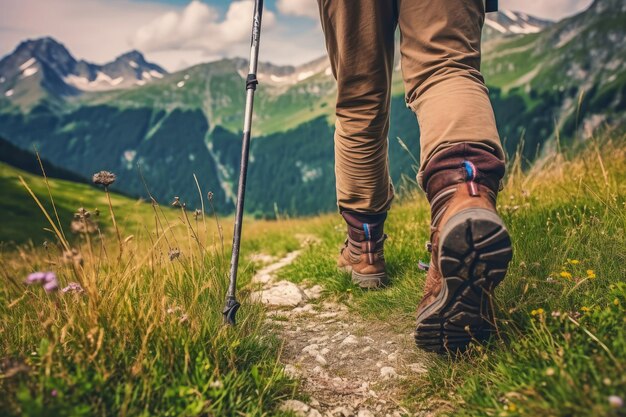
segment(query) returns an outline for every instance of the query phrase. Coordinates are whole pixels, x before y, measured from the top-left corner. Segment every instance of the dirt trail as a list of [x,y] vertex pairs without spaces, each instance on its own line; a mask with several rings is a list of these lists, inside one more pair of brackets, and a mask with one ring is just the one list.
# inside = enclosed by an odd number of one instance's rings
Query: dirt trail
[[[284,403],[281,408],[293,411],[296,415],[309,417],[332,416],[355,417],[425,415],[430,413],[413,414],[401,405],[402,384],[409,378],[425,372],[426,357],[416,349],[411,332],[400,334],[384,323],[367,321],[349,310],[344,304],[320,300],[323,290],[320,286],[297,285],[290,282],[277,280],[275,273],[295,260],[300,252],[296,251],[279,260],[274,260],[256,274],[252,281],[262,288],[252,295],[268,306],[268,320],[280,327],[285,346],[281,359],[288,373],[301,381],[300,390],[307,402],[291,400]],[[271,261],[266,255],[256,255],[257,260]]]

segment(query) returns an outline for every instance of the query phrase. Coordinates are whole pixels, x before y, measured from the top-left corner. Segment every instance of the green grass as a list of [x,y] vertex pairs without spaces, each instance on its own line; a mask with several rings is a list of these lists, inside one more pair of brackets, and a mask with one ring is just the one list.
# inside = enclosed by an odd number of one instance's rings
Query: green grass
[[[244,306],[238,314],[238,324],[235,328],[223,326],[221,312],[225,296],[228,272],[228,243],[232,224],[208,216],[195,221],[192,215],[173,208],[157,208],[113,194],[112,201],[121,230],[123,253],[119,256],[120,246],[107,210],[104,191],[64,181],[49,180],[61,221],[52,220],[59,233],[45,233],[49,245],[9,247],[0,252],[0,382],[0,415],[61,416],[124,415],[133,416],[278,415],[275,409],[280,400],[293,396],[294,383],[285,377],[278,361],[280,341],[265,324],[262,306],[246,302],[247,290],[240,291],[240,299]],[[3,201],[3,238],[40,236],[43,215],[17,177],[21,176],[54,219],[43,178],[2,166]],[[244,288],[254,272],[254,266],[246,257],[261,250],[279,257],[299,245],[293,236],[277,233],[277,227],[299,230],[298,221],[256,222],[246,219],[239,278]],[[59,230],[66,230],[72,214],[80,205],[100,207],[99,227],[106,233],[88,235],[84,233],[64,239]],[[62,289],[71,282],[78,282],[84,290],[83,294],[56,292],[47,294],[42,287],[25,285],[24,279],[30,272],[55,271]],[[74,248],[80,256],[69,260],[63,255]],[[181,251],[178,258],[169,258],[174,249]],[[261,243],[268,238],[271,244]]]
[[[3,197],[0,203],[0,217],[3,223],[0,229],[0,242],[24,243],[29,240],[39,244],[46,240],[55,240],[54,234],[44,229],[51,229],[49,224],[34,200],[27,193],[25,189],[20,183],[20,176],[26,181],[50,213],[54,215],[48,196],[46,182],[43,178],[20,170],[0,162],[0,192]],[[49,179],[48,182],[62,225],[68,229],[74,214],[79,207],[84,207],[92,211],[98,208],[101,212],[106,213],[107,205],[105,194],[96,188],[87,185],[56,179]],[[123,196],[112,194],[112,203],[118,207],[117,217],[131,233],[143,227],[143,220],[150,217],[152,210],[149,205]],[[105,224],[102,229],[107,229]]]
[[[351,284],[348,276],[335,271],[335,258],[346,228],[337,215],[275,221],[245,220],[240,277],[242,308],[236,328],[222,327],[220,315],[225,291],[232,223],[207,217],[196,222],[190,213],[170,208],[153,210],[151,205],[113,195],[113,206],[121,227],[123,254],[118,261],[119,246],[102,190],[52,179],[50,184],[64,230],[77,207],[99,208],[102,236],[79,234],[67,239],[44,231],[49,247],[25,246],[0,252],[0,390],[2,415],[277,415],[277,403],[298,393],[295,383],[284,376],[279,363],[280,341],[266,324],[262,308],[246,301],[255,267],[247,256],[261,252],[279,257],[299,247],[299,233],[315,234],[321,241],[309,247],[295,263],[281,272],[283,278],[321,283],[327,289],[325,296],[340,300],[369,320],[390,322],[399,332],[408,332],[414,325],[415,308],[420,298],[425,274],[416,267],[419,260],[428,260],[424,242],[428,239],[429,209],[424,197],[416,192],[398,199],[389,217],[386,256],[393,285],[380,292],[363,292]],[[554,158],[524,174],[516,163],[510,167],[506,188],[499,198],[499,209],[511,233],[515,252],[508,277],[497,291],[498,335],[488,346],[475,346],[459,357],[432,357],[428,374],[410,377],[404,382],[405,407],[466,416],[619,416],[625,409],[612,409],[608,397],[626,393],[626,233],[626,158],[625,137],[613,134],[613,139],[590,139],[584,149]],[[32,236],[42,237],[41,213],[17,178],[19,174],[51,213],[44,179],[1,165],[3,234],[23,241]],[[85,294],[45,293],[42,288],[22,283],[28,272],[50,269],[58,275],[61,286],[78,281],[85,290]],[[68,246],[78,250],[83,262],[62,260]],[[182,254],[172,261],[169,255],[175,247]]]
[[[626,391],[626,209],[626,152],[623,135],[610,140],[590,140],[588,147],[575,156],[558,155],[542,167],[524,175],[517,164],[511,167],[507,184],[499,199],[499,209],[513,238],[514,256],[507,278],[497,291],[498,335],[488,347],[476,346],[459,358],[443,357],[434,359],[427,377],[407,382],[406,402],[411,407],[451,405],[450,415],[485,416],[595,416],[625,415],[626,409],[612,409],[608,399],[612,394],[623,398]],[[413,326],[416,306],[420,298],[425,274],[417,268],[418,259],[427,260],[424,243],[428,238],[429,211],[424,196],[416,195],[392,208],[386,229],[389,236],[385,253],[392,282],[389,288],[376,292],[363,292],[351,284],[348,276],[335,271],[334,261],[345,230],[337,217],[322,219],[315,229],[323,230],[322,241],[282,273],[283,277],[297,281],[308,279],[325,285],[332,295],[348,303],[355,311],[372,320],[384,320],[404,332]]]

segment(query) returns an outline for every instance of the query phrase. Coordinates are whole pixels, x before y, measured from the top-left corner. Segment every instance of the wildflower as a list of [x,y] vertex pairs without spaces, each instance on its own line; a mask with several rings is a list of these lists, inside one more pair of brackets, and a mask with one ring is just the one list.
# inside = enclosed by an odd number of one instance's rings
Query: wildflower
[[196,209],[194,212],[194,216],[195,220],[201,219],[202,215],[202,211],[200,209]]
[[179,250],[174,248],[169,251],[169,255],[170,261],[172,261],[176,259],[180,256],[180,252]]
[[619,306],[620,302],[618,298],[616,298],[613,300],[613,304],[616,306]]
[[551,376],[555,375],[555,372],[554,368],[550,367],[548,367],[545,372],[546,377],[547,376]]
[[35,284],[42,285],[45,291],[49,293],[58,290],[58,280],[56,276],[53,272],[36,272],[28,275],[25,282],[29,285],[33,285]]
[[561,271],[559,275],[563,278],[568,279],[572,279],[572,274],[566,271]]
[[50,393],[51,396],[53,397],[57,397],[58,393],[59,392],[55,389],[53,389]]
[[89,211],[82,207],[80,207],[74,215],[75,218],[81,218],[81,219],[85,218],[89,218],[91,214]]
[[571,265],[576,265],[580,263],[580,261],[575,259],[568,259],[568,263],[573,264]]
[[99,172],[94,174],[92,178],[93,183],[99,185],[103,185],[104,187],[108,187],[116,181],[116,175],[110,172],[106,171],[101,171]]
[[223,384],[222,381],[218,380],[214,380],[208,385],[212,388],[215,389],[219,389],[223,388]]
[[590,279],[595,279],[596,277],[596,275],[594,271],[590,269],[586,271],[587,273],[587,277]]
[[543,315],[545,311],[544,310],[543,308],[538,308],[540,309],[533,310],[531,311],[531,315],[534,316],[539,315]]
[[61,290],[64,293],[73,292],[71,293],[76,293],[80,294],[84,292],[84,290],[80,284],[76,282],[70,282],[68,285]]
[[559,311],[553,311],[551,314],[552,317],[557,318],[561,316],[561,312]]
[[623,407],[624,403],[623,399],[620,397],[616,395],[612,395],[608,397],[608,401],[612,408],[619,408]]
[[580,308],[580,310],[585,313],[590,312],[591,310],[591,308],[584,306]]

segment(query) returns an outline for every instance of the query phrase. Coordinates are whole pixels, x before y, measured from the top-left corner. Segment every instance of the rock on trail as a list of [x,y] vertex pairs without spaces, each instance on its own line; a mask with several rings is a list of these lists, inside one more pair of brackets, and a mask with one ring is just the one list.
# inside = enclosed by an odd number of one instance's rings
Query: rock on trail
[[252,298],[267,305],[269,321],[280,331],[284,344],[281,360],[288,375],[301,381],[299,390],[308,401],[286,400],[279,409],[304,417],[393,417],[417,415],[430,415],[426,410],[417,413],[402,406],[403,392],[402,384],[409,378],[415,378],[426,372],[427,356],[415,348],[411,328],[399,333],[386,323],[364,320],[360,315],[350,312],[345,304],[321,300],[324,289],[320,286],[297,285],[288,281],[276,281],[275,273],[295,260],[301,252],[297,250],[261,269],[252,280],[253,284],[262,287],[253,293]]

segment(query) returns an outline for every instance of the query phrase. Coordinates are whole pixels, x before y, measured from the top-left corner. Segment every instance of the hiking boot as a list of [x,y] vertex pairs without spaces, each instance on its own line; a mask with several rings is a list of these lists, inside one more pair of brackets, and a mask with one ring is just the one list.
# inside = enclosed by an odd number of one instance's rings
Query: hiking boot
[[[491,163],[481,163],[483,170],[479,169],[467,155],[474,156],[477,161],[485,162],[484,153],[485,149],[469,149],[461,144],[461,148],[450,148],[448,155],[440,155],[439,162],[445,159],[444,168],[430,174],[425,182],[428,199],[431,205],[431,240],[428,245],[431,257],[426,279],[424,295],[418,307],[415,339],[418,346],[426,350],[439,352],[463,350],[472,339],[482,341],[488,338],[494,328],[493,305],[492,296],[494,288],[504,279],[512,253],[511,240],[503,222],[496,212],[496,199],[504,167],[502,162],[496,164],[492,158]],[[450,167],[451,162],[456,168]]]
[[364,289],[373,289],[383,287],[387,282],[384,254],[384,242],[387,236],[383,233],[383,229],[386,213],[375,215],[364,215],[343,211],[342,215],[347,223],[348,233],[337,262],[338,268],[343,271],[351,273],[353,283]]

